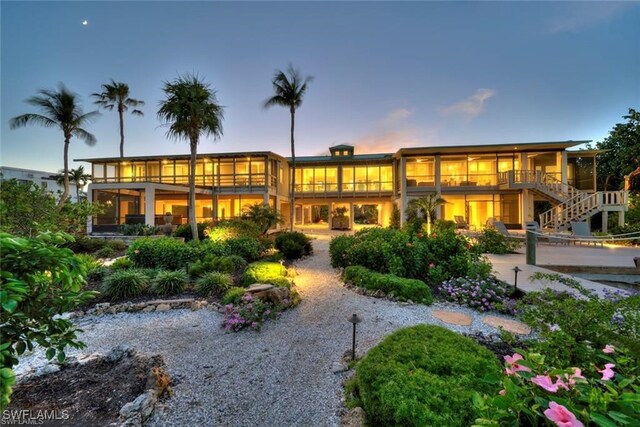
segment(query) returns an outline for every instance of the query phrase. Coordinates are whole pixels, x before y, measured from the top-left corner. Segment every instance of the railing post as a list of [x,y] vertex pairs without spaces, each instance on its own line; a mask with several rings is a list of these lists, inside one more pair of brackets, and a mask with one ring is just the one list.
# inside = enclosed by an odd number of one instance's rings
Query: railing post
[[526,230],[526,261],[527,265],[536,265],[536,241],[537,235],[531,230]]

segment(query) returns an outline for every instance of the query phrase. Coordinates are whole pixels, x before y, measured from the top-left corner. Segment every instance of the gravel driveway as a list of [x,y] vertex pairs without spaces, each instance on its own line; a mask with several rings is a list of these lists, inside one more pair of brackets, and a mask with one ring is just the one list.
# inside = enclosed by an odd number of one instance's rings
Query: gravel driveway
[[[78,323],[85,331],[81,338],[89,347],[82,352],[107,352],[116,345],[130,345],[140,352],[162,355],[174,380],[174,395],[152,417],[150,426],[334,426],[339,424],[339,413],[342,407],[342,382],[347,374],[332,372],[351,345],[352,325],[346,321],[355,312],[365,320],[358,326],[358,353],[364,352],[397,328],[420,323],[439,324],[460,332],[497,332],[482,322],[480,313],[453,305],[435,304],[430,307],[419,305],[407,305],[359,295],[343,287],[336,271],[331,268],[328,251],[329,237],[320,235],[314,242],[314,255],[297,263],[298,276],[295,280],[303,300],[298,307],[285,313],[277,322],[267,322],[260,332],[246,331],[225,334],[220,325],[224,316],[211,310],[175,310],[159,313],[127,313],[79,319]],[[472,315],[474,322],[468,327],[444,324],[430,314],[434,308],[447,309]]]

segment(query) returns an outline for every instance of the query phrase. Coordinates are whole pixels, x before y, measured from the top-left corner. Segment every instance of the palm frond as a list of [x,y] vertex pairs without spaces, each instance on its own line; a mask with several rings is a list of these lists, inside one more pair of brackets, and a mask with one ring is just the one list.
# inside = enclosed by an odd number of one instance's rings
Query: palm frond
[[9,124],[11,129],[14,129],[27,126],[27,125],[32,123],[41,125],[45,127],[50,127],[59,126],[59,123],[45,116],[37,114],[27,113],[10,119]]
[[75,128],[71,133],[75,136],[83,140],[87,145],[91,146],[96,145],[97,141],[96,137],[92,134],[81,128]]

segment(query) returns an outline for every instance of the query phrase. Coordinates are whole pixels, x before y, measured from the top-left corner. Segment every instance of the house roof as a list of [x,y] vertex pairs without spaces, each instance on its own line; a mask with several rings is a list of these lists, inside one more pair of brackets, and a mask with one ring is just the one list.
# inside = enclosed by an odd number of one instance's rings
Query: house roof
[[477,145],[427,147],[421,147],[401,148],[395,154],[396,157],[407,155],[432,154],[458,154],[477,153],[512,152],[531,151],[562,150],[579,145],[591,142],[590,140],[585,140],[575,141],[569,140],[567,141],[545,142],[533,142],[517,143],[499,144]]
[[[296,157],[296,163],[340,163],[363,162],[377,160],[392,160],[393,157],[393,153],[383,153],[379,154],[366,154],[347,156],[306,156]],[[290,156],[286,160],[291,161]]]
[[[138,161],[161,160],[171,159],[180,160],[186,160],[190,159],[190,154],[167,154],[165,155],[135,156],[119,157],[96,158],[74,159],[74,161],[95,162],[110,162],[125,161],[129,162]],[[242,157],[272,156],[277,158],[286,159],[282,156],[270,151],[252,151],[250,152],[213,153],[198,153],[196,158],[219,158]]]

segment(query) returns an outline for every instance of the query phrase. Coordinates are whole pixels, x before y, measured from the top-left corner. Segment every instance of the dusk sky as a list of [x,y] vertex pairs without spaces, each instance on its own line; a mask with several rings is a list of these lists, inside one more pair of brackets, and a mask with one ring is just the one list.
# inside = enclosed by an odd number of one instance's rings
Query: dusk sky
[[[289,114],[285,108],[262,109],[263,101],[272,94],[271,79],[276,69],[285,69],[289,63],[314,78],[296,117],[297,155],[327,154],[329,146],[342,143],[357,145],[357,152],[392,152],[402,146],[475,145],[516,142],[603,139],[630,107],[640,109],[640,2],[111,2],[0,2],[1,7],[1,165],[55,171],[63,167],[63,138],[60,131],[33,126],[11,131],[7,121],[18,114],[38,111],[23,101],[43,88],[55,88],[59,81],[81,96],[85,111],[96,109],[89,96],[112,78],[129,84],[132,96],[146,101],[143,118],[128,115],[125,119],[125,155],[189,153],[187,142],[168,140],[156,116],[164,81],[175,79],[179,73],[198,73],[216,89],[219,102],[225,106],[224,135],[219,141],[202,140],[198,152],[267,151],[289,156]],[[72,138],[70,158],[117,157],[119,141],[117,112],[105,111],[96,123],[86,126],[99,140],[94,148]]]

